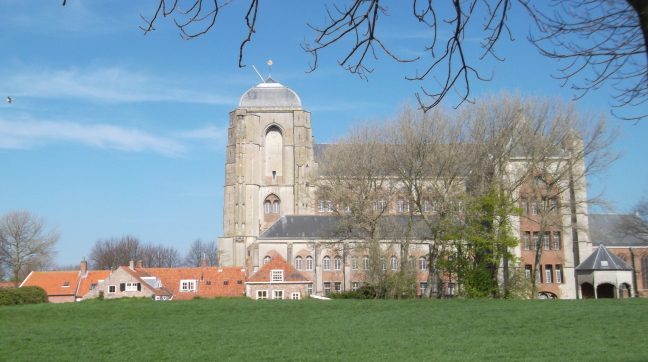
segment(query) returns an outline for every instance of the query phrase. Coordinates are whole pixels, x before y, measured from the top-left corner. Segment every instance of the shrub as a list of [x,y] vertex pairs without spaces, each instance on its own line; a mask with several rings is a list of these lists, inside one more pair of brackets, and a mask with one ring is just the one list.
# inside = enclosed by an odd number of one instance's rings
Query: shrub
[[328,295],[332,299],[376,299],[376,294],[374,288],[370,286],[364,286],[355,291],[347,291],[339,293],[332,293]]
[[0,289],[0,305],[11,305],[30,304],[47,303],[48,301],[47,293],[42,288],[35,286],[29,286],[16,289]]
[[47,293],[41,287],[35,286],[27,286],[12,290],[20,301],[18,304],[31,304],[48,303],[48,298]]

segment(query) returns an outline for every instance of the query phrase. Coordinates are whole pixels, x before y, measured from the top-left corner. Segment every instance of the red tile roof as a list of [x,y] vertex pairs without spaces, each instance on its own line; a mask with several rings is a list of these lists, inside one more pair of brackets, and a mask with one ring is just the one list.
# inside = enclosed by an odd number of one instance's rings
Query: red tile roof
[[[163,285],[174,293],[173,300],[182,300],[191,299],[195,296],[210,298],[218,296],[241,296],[244,294],[246,278],[245,268],[239,267],[198,267],[194,268],[143,268],[151,275],[160,278]],[[180,292],[180,286],[181,280],[196,280],[197,292]]]
[[87,271],[85,276],[82,276],[80,284],[77,293],[77,297],[82,297],[89,292],[92,284],[98,284],[98,280],[104,280],[112,273],[107,270],[101,270],[99,271]]
[[[38,271],[32,271],[21,285],[21,286],[38,286],[42,288],[46,291],[48,296],[61,296],[70,295],[75,296],[79,282],[79,271],[50,271],[46,272]],[[67,281],[67,286],[64,285]]]
[[271,282],[271,270],[283,270],[283,281],[288,282],[292,281],[295,282],[303,282],[310,281],[300,273],[291,265],[278,253],[271,251],[268,255],[272,258],[269,262],[265,264],[255,273],[249,278],[248,282]]
[[141,278],[148,277],[155,277],[147,272],[145,268],[138,268],[130,269],[130,267],[125,266],[121,266],[120,269],[126,272],[138,280],[141,284],[143,288],[146,288],[152,292],[157,296],[170,296],[174,293],[168,288],[164,287],[164,286],[160,288],[156,288],[152,286]]
[[5,289],[14,288],[14,283],[12,282],[0,282],[0,289]]

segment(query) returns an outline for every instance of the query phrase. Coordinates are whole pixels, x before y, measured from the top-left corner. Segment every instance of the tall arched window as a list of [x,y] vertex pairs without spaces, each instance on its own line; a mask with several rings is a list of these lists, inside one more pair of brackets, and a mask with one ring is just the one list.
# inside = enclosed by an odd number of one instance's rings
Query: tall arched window
[[273,213],[278,214],[280,213],[280,204],[279,200],[275,200],[273,203]]
[[352,269],[354,270],[358,270],[359,266],[358,265],[358,259],[357,257],[353,257],[352,260]]
[[318,202],[318,211],[321,213],[323,213],[325,209],[325,202],[324,197],[319,197]]
[[385,271],[386,269],[387,271],[387,262],[386,257],[385,259],[384,257],[380,259],[380,262],[381,270]]
[[324,270],[330,270],[330,257],[326,256],[323,260],[323,266]]
[[300,271],[302,270],[302,257],[298,256],[295,260],[295,268]]
[[311,256],[307,256],[306,259],[306,270],[308,271],[312,271],[313,269],[313,258]]
[[398,270],[398,262],[396,257],[394,256],[392,256],[391,259],[391,269],[394,270]]
[[341,270],[341,258],[338,256],[337,255],[334,259],[334,270]]
[[415,266],[415,261],[413,256],[410,256],[409,258],[409,262],[411,270],[415,270],[416,264]]
[[426,258],[424,257],[420,257],[419,260],[419,270],[421,271],[425,271],[427,268]]
[[364,256],[363,259],[363,269],[365,270],[369,270],[369,258],[368,256]]
[[265,136],[265,170],[266,180],[278,181],[282,175],[282,170],[283,162],[282,158],[283,152],[283,137],[281,132],[278,127],[270,127]]
[[642,257],[641,261],[641,265],[642,279],[643,289],[648,289],[648,254],[647,254]]
[[265,214],[267,214],[271,213],[271,202],[268,200],[266,200],[264,204],[264,208]]

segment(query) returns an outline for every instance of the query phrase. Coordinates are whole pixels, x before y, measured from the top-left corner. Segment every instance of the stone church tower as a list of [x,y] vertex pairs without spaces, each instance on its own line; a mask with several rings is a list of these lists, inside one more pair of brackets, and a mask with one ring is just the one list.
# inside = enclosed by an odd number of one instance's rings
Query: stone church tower
[[223,254],[222,266],[244,266],[252,255],[256,238],[283,215],[304,215],[313,214],[309,182],[309,175],[316,171],[313,148],[313,139],[309,112],[302,109],[300,99],[295,92],[272,79],[268,79],[247,91],[242,97],[237,108],[231,112],[226,153],[223,219],[223,236],[218,241],[218,248]]

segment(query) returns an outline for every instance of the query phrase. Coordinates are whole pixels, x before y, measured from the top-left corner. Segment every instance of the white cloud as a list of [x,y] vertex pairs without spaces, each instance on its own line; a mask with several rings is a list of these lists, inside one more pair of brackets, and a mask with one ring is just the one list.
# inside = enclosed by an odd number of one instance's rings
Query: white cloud
[[227,129],[218,128],[213,125],[208,125],[202,128],[194,130],[186,131],[179,133],[178,136],[184,138],[202,139],[209,140],[221,140],[227,137]]
[[97,148],[114,149],[132,152],[153,152],[168,155],[176,155],[185,151],[185,146],[173,139],[155,136],[136,129],[128,129],[105,124],[86,125],[72,122],[39,121],[29,120],[11,122],[0,119],[0,148],[26,149],[58,142],[66,142],[79,143]]
[[[65,70],[56,70],[48,71],[25,69],[19,74],[7,77],[7,83],[15,85],[15,96],[51,98],[74,98],[105,102],[128,103],[132,102],[165,101],[216,104],[237,104],[237,99],[230,97],[223,97],[219,95],[202,91],[184,89],[178,86],[174,80],[156,77],[116,67],[110,68],[84,69],[72,68]],[[183,79],[183,84],[192,83],[188,79]]]

